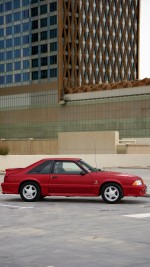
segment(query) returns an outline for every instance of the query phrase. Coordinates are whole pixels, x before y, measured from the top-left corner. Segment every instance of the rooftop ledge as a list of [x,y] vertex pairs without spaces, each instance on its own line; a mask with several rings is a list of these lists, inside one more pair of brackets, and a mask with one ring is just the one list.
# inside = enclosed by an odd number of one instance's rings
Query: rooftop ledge
[[66,88],[65,90],[64,101],[73,101],[91,99],[106,98],[123,96],[140,95],[146,94],[150,94],[150,78],[146,78],[142,80],[131,81],[133,82],[124,81],[117,83],[106,84],[92,85],[84,85],[76,87],[70,88]]

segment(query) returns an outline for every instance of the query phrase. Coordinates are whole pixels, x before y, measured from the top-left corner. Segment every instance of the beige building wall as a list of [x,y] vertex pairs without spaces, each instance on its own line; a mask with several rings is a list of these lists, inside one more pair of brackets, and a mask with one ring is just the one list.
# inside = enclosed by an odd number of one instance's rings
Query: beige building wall
[[113,131],[106,131],[98,132],[92,131],[94,132],[68,132],[62,133],[62,132],[58,134],[58,154],[116,154],[116,147],[119,142],[119,132]]
[[[72,154],[76,155],[81,154],[89,155],[94,154],[108,154],[106,155],[113,154],[150,154],[150,145],[147,140],[143,139],[143,144],[137,144],[139,143],[131,144],[119,144],[119,132],[113,131],[107,132],[109,131],[104,131],[100,132],[62,132],[58,134],[58,139],[34,139],[30,138],[28,139],[14,140],[10,140],[0,139],[0,147],[8,147],[9,151],[9,155],[67,155]],[[142,143],[142,139],[140,139],[140,143]]]
[[146,145],[142,144],[144,145],[126,145],[126,154],[150,154],[150,145]]
[[22,140],[1,140],[1,142],[0,146],[7,146],[9,149],[9,155],[40,155],[45,154],[49,155],[53,154],[57,155],[58,153],[58,141],[56,140],[35,140],[31,138],[32,139]]

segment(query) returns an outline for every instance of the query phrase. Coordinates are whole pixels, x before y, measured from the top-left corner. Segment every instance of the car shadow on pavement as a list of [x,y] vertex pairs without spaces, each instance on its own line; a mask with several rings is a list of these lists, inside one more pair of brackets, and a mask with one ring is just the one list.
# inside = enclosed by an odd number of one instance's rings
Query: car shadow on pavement
[[35,202],[28,202],[24,201],[18,196],[8,196],[2,195],[4,196],[0,198],[0,203],[4,202],[11,203],[24,203],[32,205],[36,203],[40,204],[45,203],[67,203],[83,203],[88,204],[90,203],[99,204],[112,205],[110,206],[117,205],[127,205],[131,204],[133,205],[146,203],[146,198],[144,197],[134,198],[134,197],[131,199],[126,198],[122,199],[119,203],[114,204],[110,204],[106,203],[99,197],[91,198],[87,197],[83,198],[77,197],[45,197],[45,198]]

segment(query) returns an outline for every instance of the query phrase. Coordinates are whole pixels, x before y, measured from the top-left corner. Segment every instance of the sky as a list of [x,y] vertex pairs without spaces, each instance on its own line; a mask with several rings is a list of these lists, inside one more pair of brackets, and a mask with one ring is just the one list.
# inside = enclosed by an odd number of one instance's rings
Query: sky
[[139,78],[142,79],[148,77],[146,78],[150,78],[150,0],[141,0],[141,6],[140,31],[140,73]]

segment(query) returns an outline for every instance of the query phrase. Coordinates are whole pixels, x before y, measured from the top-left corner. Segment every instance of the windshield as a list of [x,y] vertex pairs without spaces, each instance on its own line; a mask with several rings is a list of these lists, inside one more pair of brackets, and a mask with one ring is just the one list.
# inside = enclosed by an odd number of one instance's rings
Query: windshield
[[95,168],[91,166],[87,163],[82,160],[79,160],[79,164],[85,169],[89,172],[89,171],[93,172],[98,171],[100,171],[100,169]]

